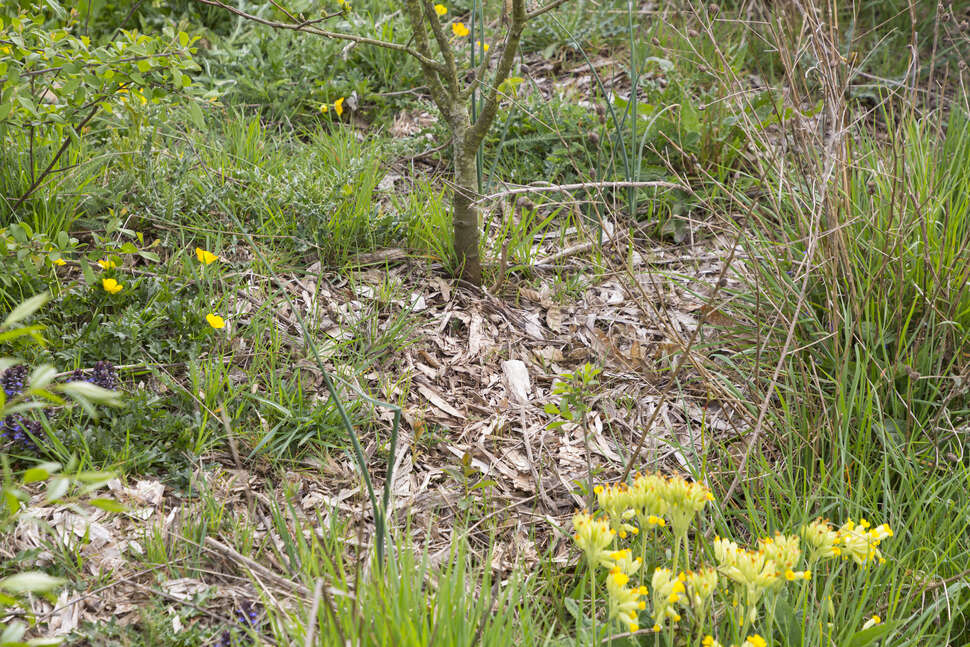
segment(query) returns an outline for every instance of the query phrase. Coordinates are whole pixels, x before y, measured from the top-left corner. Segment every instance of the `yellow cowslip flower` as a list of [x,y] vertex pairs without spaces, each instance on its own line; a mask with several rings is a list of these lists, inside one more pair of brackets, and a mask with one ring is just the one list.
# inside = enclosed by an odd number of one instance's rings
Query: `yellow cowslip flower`
[[863,626],[863,630],[870,628],[876,625],[881,624],[882,621],[879,615],[873,615],[870,619],[865,622]]
[[113,269],[117,267],[117,264],[113,260],[109,259],[100,259],[96,262],[102,269],[107,270]]
[[440,3],[434,5],[434,9],[435,13],[439,16],[444,16],[448,11],[447,7]]
[[103,289],[110,294],[116,294],[120,292],[123,288],[123,284],[118,283],[118,281],[113,278],[104,278],[102,282]]
[[482,49],[483,52],[488,52],[488,51],[490,47],[488,43],[487,42],[483,44],[482,45],[481,41],[476,40],[475,45],[476,49]]
[[[786,535],[777,533],[772,537],[758,539],[759,549],[765,553],[766,557],[775,563],[776,570],[784,575],[786,581],[807,580],[811,577],[811,570],[799,571],[793,570],[802,555],[798,537],[794,535]],[[779,579],[776,584],[780,587],[784,580]]]
[[206,320],[212,328],[217,329],[221,329],[225,327],[226,323],[223,317],[212,313],[206,314]]
[[453,23],[451,27],[453,32],[456,37],[466,37],[469,33],[469,29],[465,26],[463,22],[457,22]]
[[640,568],[642,564],[642,557],[633,558],[630,548],[611,552],[610,557],[613,563],[613,568],[618,570],[629,576],[634,575]]
[[593,518],[588,512],[582,511],[574,515],[572,520],[575,531],[573,538],[578,547],[584,552],[588,565],[592,569],[602,565],[608,568],[612,567],[611,553],[608,549],[613,542],[616,533],[610,526],[608,521]]
[[639,534],[639,529],[627,522],[635,516],[636,512],[632,506],[632,500],[630,491],[625,484],[620,483],[615,485],[597,486],[594,489],[600,509],[608,516],[611,526],[622,540],[629,534]]
[[667,516],[670,520],[675,537],[681,538],[685,536],[693,519],[709,501],[713,501],[714,497],[704,485],[694,482],[689,482],[678,476],[668,479],[660,491],[668,506]]
[[638,613],[645,605],[638,600],[643,593],[643,587],[628,588],[629,577],[615,567],[606,578],[606,584],[609,601],[608,617],[610,621],[617,621],[632,633],[638,631]]
[[687,593],[688,599],[691,605],[697,612],[697,617],[702,617],[704,609],[714,593],[717,585],[718,578],[716,569],[708,567],[706,567],[698,571],[691,571],[686,574]]
[[703,638],[702,643],[701,642],[702,647],[722,647],[721,643],[719,643],[712,635],[708,635]]
[[343,113],[343,108],[344,96],[335,101],[334,105],[334,109],[339,118]]
[[210,252],[199,247],[195,247],[196,255],[198,260],[205,265],[209,265],[219,259],[218,256]]
[[854,523],[850,517],[838,532],[839,542],[841,546],[841,552],[843,559],[850,557],[859,565],[867,564],[877,560],[880,564],[885,561],[878,547],[882,540],[892,536],[892,531],[885,523],[873,530],[867,530],[869,524],[864,519],[858,524]]
[[629,489],[629,503],[635,511],[640,528],[645,529],[652,527],[662,527],[666,525],[666,521],[663,517],[667,512],[668,506],[662,495],[662,490],[666,483],[665,479],[658,474],[650,474],[646,475],[638,474]]
[[669,568],[656,568],[652,578],[652,616],[655,623],[653,627],[654,631],[660,631],[667,620],[678,622],[681,618],[674,605],[682,602],[681,594],[685,592],[685,586],[679,575],[675,576]]
[[767,647],[767,643],[765,639],[758,634],[754,634],[747,637],[741,647]]
[[61,258],[57,258],[52,261],[52,263],[56,266],[62,266],[66,265],[66,261],[65,260]]
[[802,537],[811,548],[809,559],[810,565],[821,558],[829,558],[839,556],[841,552],[839,545],[840,539],[837,531],[833,529],[827,520],[817,519],[809,524],[802,526],[800,533]]

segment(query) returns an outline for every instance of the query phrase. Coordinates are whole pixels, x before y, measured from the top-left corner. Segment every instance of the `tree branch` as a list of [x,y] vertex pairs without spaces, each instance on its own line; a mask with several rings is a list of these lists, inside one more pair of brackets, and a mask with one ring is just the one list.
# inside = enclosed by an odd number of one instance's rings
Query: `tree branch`
[[[450,123],[451,119],[451,113],[454,95],[445,88],[441,81],[440,74],[446,73],[446,68],[438,63],[434,69],[421,63],[431,96],[444,118]],[[421,0],[407,0],[407,14],[410,23],[414,40],[421,55],[429,60],[432,56],[430,43],[422,16]]]
[[511,23],[504,43],[502,55],[497,66],[492,83],[481,112],[475,122],[466,134],[465,145],[474,149],[478,147],[491,125],[497,111],[499,99],[499,86],[509,75],[517,52],[519,43],[527,18],[525,10],[524,0],[512,0],[512,8]]
[[570,0],[555,0],[548,4],[530,12],[526,16],[526,20],[531,20],[560,6],[569,1]]
[[451,89],[451,96],[458,96],[459,92],[459,82],[457,68],[453,50],[442,28],[440,20],[432,5],[431,0],[423,0],[424,13],[428,23],[436,40],[445,62],[448,72],[447,81]]
[[351,41],[357,43],[371,45],[405,53],[415,58],[423,65],[438,72],[444,71],[442,64],[407,46],[378,39],[364,37],[352,34],[323,30],[312,26],[313,21],[301,23],[287,23],[268,20],[228,5],[218,0],[195,0],[200,3],[221,8],[246,19],[261,24],[275,28],[304,32],[331,39]]

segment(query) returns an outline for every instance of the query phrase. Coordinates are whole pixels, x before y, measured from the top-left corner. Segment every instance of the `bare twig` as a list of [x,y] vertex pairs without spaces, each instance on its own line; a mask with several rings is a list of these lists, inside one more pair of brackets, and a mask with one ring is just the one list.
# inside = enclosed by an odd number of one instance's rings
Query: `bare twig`
[[280,29],[299,31],[337,40],[344,40],[381,47],[387,49],[403,52],[415,58],[424,65],[439,71],[443,71],[442,64],[423,55],[413,48],[396,43],[346,33],[323,30],[312,26],[313,21],[294,23],[288,23],[269,20],[260,17],[224,3],[219,0],[195,0],[200,3],[221,8],[253,22]]

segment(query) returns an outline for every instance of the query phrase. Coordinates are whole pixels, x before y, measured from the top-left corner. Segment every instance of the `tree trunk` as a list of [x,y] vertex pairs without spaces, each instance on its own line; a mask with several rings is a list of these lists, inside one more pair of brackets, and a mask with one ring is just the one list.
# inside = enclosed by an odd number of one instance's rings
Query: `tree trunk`
[[459,277],[477,286],[481,285],[482,277],[479,249],[479,223],[478,210],[474,203],[477,197],[476,150],[469,150],[465,137],[468,127],[468,116],[463,114],[465,124],[461,127],[453,129],[454,141],[454,182],[453,209],[454,249],[459,265]]

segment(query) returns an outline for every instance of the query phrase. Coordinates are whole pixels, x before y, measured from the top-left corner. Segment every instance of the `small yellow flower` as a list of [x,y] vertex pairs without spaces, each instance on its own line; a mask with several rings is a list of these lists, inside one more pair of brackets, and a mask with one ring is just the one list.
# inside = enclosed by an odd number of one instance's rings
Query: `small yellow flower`
[[100,259],[96,262],[101,268],[105,270],[109,270],[117,267],[117,264],[113,260],[107,259]]
[[206,320],[212,328],[217,329],[221,329],[225,327],[226,323],[223,317],[212,313],[206,314]]
[[870,619],[864,623],[863,628],[864,630],[872,627],[876,625],[881,624],[882,620],[878,615],[875,615]]
[[116,294],[122,290],[124,286],[116,281],[114,278],[104,278],[102,282],[103,289],[110,294]]
[[318,110],[322,113],[327,113],[329,110],[329,105],[327,104],[321,104]]
[[66,265],[66,260],[65,262],[62,258],[58,258],[52,261],[55,266],[62,266]]
[[197,247],[195,251],[198,260],[203,264],[208,265],[218,260],[218,256],[210,252],[199,247]]
[[335,101],[334,105],[334,109],[338,117],[342,115],[343,111],[343,106],[344,98],[342,97]]
[[466,37],[470,33],[468,28],[464,24],[463,22],[457,22],[452,24],[452,31],[456,37]]
[[742,643],[742,647],[767,647],[767,643],[765,639],[758,634],[754,634],[747,637],[744,643]]
[[476,40],[475,45],[476,48],[481,48],[483,52],[488,52],[490,45],[487,43],[482,44],[481,41]]
[[448,11],[447,7],[442,4],[435,4],[434,9],[435,13],[439,16],[444,16]]

